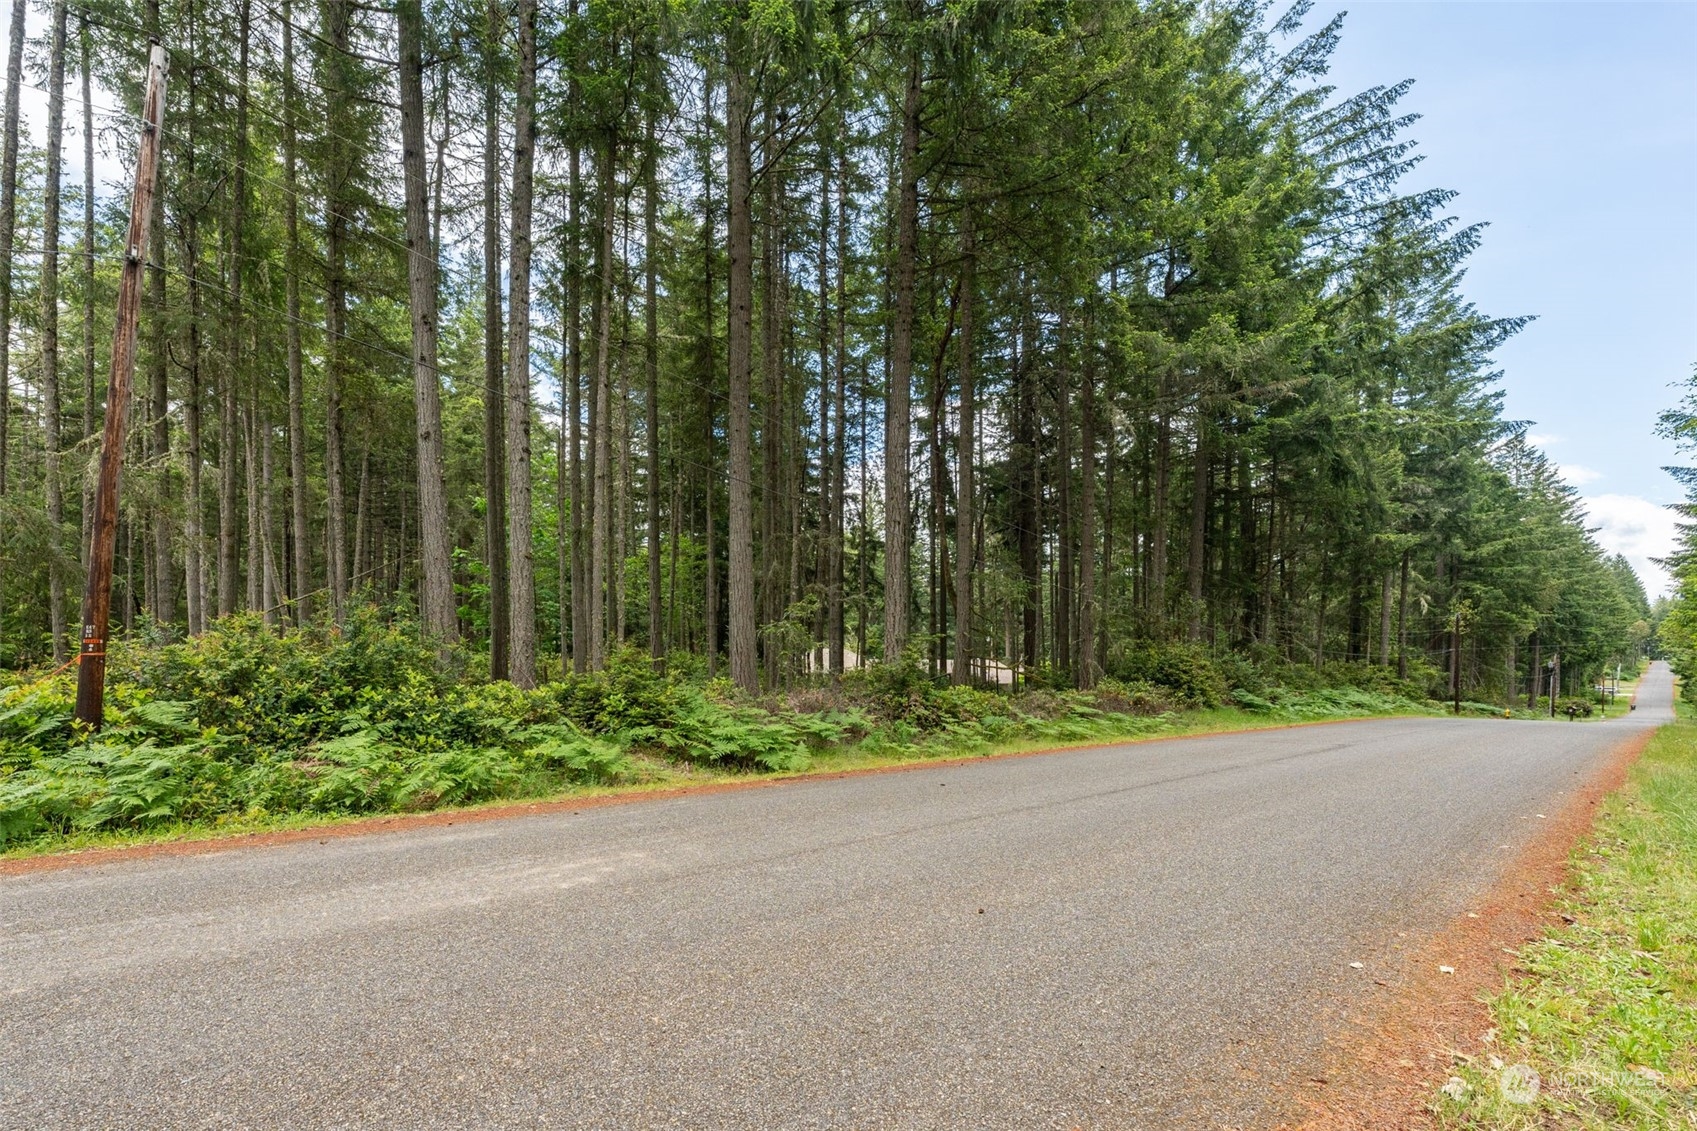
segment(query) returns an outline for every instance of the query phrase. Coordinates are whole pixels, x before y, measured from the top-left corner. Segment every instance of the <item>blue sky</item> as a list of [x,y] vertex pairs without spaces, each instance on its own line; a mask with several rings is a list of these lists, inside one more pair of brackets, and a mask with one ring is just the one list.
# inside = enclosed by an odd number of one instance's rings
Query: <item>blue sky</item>
[[1427,158],[1411,176],[1410,187],[1442,186],[1461,193],[1450,208],[1462,221],[1491,224],[1468,272],[1464,291],[1488,315],[1537,315],[1537,320],[1499,352],[1509,417],[1535,422],[1530,432],[1585,497],[1601,543],[1630,557],[1653,595],[1666,579],[1647,559],[1670,548],[1674,517],[1661,506],[1681,496],[1661,465],[1682,461],[1671,445],[1652,434],[1656,415],[1682,395],[1675,387],[1697,363],[1697,3],[1370,3],[1317,3],[1308,24],[1315,27],[1341,10],[1348,13],[1329,79],[1343,94],[1409,77],[1417,80],[1403,106],[1423,116],[1410,132]]

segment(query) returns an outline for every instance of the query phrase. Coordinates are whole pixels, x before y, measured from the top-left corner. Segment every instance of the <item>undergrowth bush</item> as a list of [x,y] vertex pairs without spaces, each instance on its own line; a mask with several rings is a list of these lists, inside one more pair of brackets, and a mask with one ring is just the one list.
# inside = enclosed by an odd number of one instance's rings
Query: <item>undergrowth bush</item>
[[1169,690],[1148,682],[1136,680],[1103,679],[1094,690],[1094,698],[1097,706],[1103,711],[1136,716],[1155,716],[1164,715],[1180,709],[1181,705],[1178,700]]
[[1294,690],[1286,688],[1270,688],[1261,696],[1245,690],[1235,691],[1232,697],[1235,704],[1248,711],[1293,720],[1323,719],[1351,715],[1425,713],[1430,709],[1425,703],[1394,695],[1352,687],[1337,687],[1312,690]]
[[1588,718],[1594,714],[1596,707],[1594,700],[1589,697],[1564,697],[1557,700],[1556,710],[1557,716],[1571,719],[1584,717]]
[[1117,659],[1110,674],[1122,680],[1143,682],[1165,688],[1184,705],[1203,708],[1217,707],[1223,702],[1229,689],[1226,679],[1201,645],[1185,643],[1157,643],[1151,642],[1129,650]]
[[1019,693],[950,684],[930,674],[921,654],[755,700],[675,657],[662,672],[637,648],[615,651],[604,669],[531,690],[470,678],[466,656],[427,646],[409,621],[360,607],[339,628],[324,620],[280,635],[256,616],[227,616],[190,641],[140,637],[111,647],[105,727],[95,736],[72,727],[73,676],[64,674],[0,691],[0,845],[85,831],[260,819],[283,814],[345,815],[414,810],[554,793],[570,786],[640,780],[669,764],[748,772],[795,772],[819,756],[847,748],[928,756],[978,752],[1012,742],[1067,743],[1154,733],[1178,710],[1235,702],[1249,711],[1294,719],[1419,709],[1376,675],[1347,664],[1314,675],[1329,685],[1295,692],[1280,684],[1277,656],[1210,656],[1195,644],[1146,645],[1118,659],[1114,672],[1091,692],[1071,691],[1060,676],[1031,682]]

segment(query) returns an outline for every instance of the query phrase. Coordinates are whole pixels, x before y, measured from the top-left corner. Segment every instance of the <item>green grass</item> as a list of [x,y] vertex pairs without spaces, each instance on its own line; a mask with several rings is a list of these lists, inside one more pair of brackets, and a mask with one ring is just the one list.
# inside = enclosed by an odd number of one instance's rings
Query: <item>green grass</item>
[[[986,738],[979,728],[914,736],[906,741],[883,732],[818,750],[801,769],[775,772],[750,771],[648,755],[633,755],[621,781],[610,783],[569,783],[554,775],[537,773],[516,779],[497,796],[473,805],[431,807],[434,812],[468,812],[526,802],[631,795],[723,782],[785,779],[962,758],[1001,756],[1196,735],[1260,730],[1306,722],[1443,713],[1436,707],[1388,697],[1328,691],[1287,695],[1272,709],[1251,710],[1235,707],[1177,711],[1153,717],[1109,715],[1083,720],[1061,720],[1034,733],[1023,727],[1001,739]],[[159,822],[140,827],[75,828],[11,842],[0,853],[1,860],[99,848],[205,840],[247,834],[330,827],[394,815],[394,811],[337,814],[318,811],[259,812],[245,811],[196,820]]]
[[[1441,1127],[1499,1131],[1541,1128],[1654,1131],[1697,1127],[1697,722],[1687,717],[1658,730],[1624,788],[1609,799],[1593,833],[1575,854],[1576,888],[1558,907],[1568,923],[1518,952],[1519,972],[1488,1002],[1495,1034],[1481,1057],[1459,1067],[1432,1104]],[[1513,1085],[1528,1078],[1521,1065],[1538,1073],[1539,1087],[1531,1100]]]

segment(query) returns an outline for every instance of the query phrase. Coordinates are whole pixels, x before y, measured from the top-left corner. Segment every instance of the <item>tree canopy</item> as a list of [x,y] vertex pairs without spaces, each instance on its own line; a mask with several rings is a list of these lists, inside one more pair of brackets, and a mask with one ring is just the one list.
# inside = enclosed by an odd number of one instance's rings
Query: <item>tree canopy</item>
[[[1575,689],[1640,645],[1651,611],[1629,566],[1598,548],[1574,491],[1502,410],[1492,352],[1525,322],[1478,311],[1463,294],[1464,267],[1484,232],[1453,217],[1451,192],[1421,186],[1403,82],[1339,92],[1325,78],[1343,27],[1251,0],[565,0],[398,0],[392,8],[335,0],[45,0],[46,34],[23,43],[25,0],[14,0],[0,227],[0,662],[23,667],[66,657],[82,569],[126,196],[65,182],[64,141],[128,162],[148,37],[164,43],[172,70],[118,550],[114,616],[131,636],[201,634],[218,615],[257,610],[279,628],[373,604],[414,613],[421,632],[519,685],[600,667],[624,644],[755,691],[905,656],[952,680],[1090,685],[1151,643],[1184,641],[1304,664],[1371,663],[1475,696],[1536,697],[1555,667]],[[20,85],[48,91],[47,137],[32,139],[19,111]]]

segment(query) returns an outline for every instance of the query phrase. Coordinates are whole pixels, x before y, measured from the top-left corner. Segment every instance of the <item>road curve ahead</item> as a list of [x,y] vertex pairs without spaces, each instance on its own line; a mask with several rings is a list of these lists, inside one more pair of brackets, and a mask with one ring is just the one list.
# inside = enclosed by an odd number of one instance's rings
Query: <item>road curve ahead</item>
[[1429,719],[1375,721],[1136,745],[668,799],[544,816],[198,856],[145,859],[0,879],[0,1126],[11,1128],[974,1128],[1266,1126],[1291,1113],[1288,1085],[1313,1069],[1325,1036],[1395,960],[1397,934],[1436,930],[1487,889],[1505,862],[1625,738],[1670,715],[1671,676],[1658,664],[1632,717],[1599,723]]

